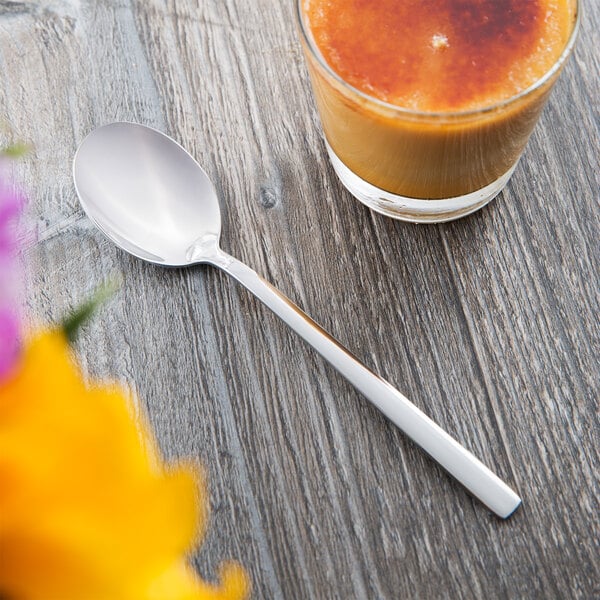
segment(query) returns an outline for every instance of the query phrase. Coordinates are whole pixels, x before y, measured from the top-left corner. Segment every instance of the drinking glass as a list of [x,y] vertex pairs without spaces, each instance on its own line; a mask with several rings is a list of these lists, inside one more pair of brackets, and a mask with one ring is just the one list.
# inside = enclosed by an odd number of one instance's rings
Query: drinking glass
[[490,202],[506,185],[515,168],[552,88],[573,48],[579,23],[578,0],[570,0],[569,9],[572,13],[572,29],[563,51],[551,68],[534,84],[509,99],[473,110],[453,112],[420,112],[385,102],[350,85],[329,66],[319,50],[310,30],[304,7],[309,5],[310,0],[297,0],[296,13],[301,40],[325,137],[325,143],[333,167],[344,186],[359,200],[372,209],[391,217],[412,222],[440,222],[452,220],[474,212]]

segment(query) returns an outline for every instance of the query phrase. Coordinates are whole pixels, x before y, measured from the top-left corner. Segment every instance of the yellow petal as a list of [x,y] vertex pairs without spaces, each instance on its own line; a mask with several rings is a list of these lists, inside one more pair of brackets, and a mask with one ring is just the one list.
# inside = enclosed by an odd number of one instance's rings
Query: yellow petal
[[51,332],[33,340],[26,350],[20,370],[0,389],[0,595],[34,600],[38,598],[125,600],[198,598],[238,600],[249,591],[244,571],[236,565],[225,570],[221,586],[206,585],[186,564],[184,558],[198,541],[207,521],[204,483],[197,468],[190,465],[171,467],[163,464],[149,428],[137,419],[127,394],[117,387],[86,386],[72,360],[68,344],[60,332]]

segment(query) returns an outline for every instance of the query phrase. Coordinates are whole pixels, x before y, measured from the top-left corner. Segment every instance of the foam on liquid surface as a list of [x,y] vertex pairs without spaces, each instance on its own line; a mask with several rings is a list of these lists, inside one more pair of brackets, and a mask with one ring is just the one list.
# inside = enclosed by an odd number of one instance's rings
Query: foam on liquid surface
[[564,48],[572,27],[568,0],[306,0],[304,10],[317,46],[332,69],[353,86],[368,94],[395,105],[414,110],[429,111],[469,110],[491,105],[511,97],[532,85],[549,70]]

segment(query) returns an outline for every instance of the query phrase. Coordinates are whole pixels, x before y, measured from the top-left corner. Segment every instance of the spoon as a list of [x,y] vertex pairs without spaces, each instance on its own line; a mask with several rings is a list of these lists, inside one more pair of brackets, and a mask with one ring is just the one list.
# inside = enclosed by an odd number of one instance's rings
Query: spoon
[[155,264],[179,267],[202,263],[213,265],[235,278],[311,345],[359,390],[371,402],[406,434],[492,511],[502,518],[508,518],[522,502],[517,494],[469,452],[387,382],[371,371],[292,302],[249,267],[222,251],[219,246],[221,219],[218,198],[210,180],[198,163],[178,143],[159,131],[134,123],[114,123],[96,129],[85,138],[75,155],[73,169],[75,186],[83,209],[99,229],[119,247],[137,257]]

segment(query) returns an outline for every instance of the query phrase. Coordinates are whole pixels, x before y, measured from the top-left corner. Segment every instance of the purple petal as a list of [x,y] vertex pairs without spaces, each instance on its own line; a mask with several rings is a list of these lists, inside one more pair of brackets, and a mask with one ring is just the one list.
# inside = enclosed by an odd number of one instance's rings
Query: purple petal
[[8,375],[18,356],[20,345],[20,331],[18,315],[18,304],[15,291],[18,287],[15,283],[18,278],[18,220],[24,206],[25,200],[23,195],[15,191],[9,184],[0,166],[0,382]]
[[0,308],[0,381],[2,381],[10,372],[19,354],[20,348],[20,336],[18,319],[14,311],[8,308]]

